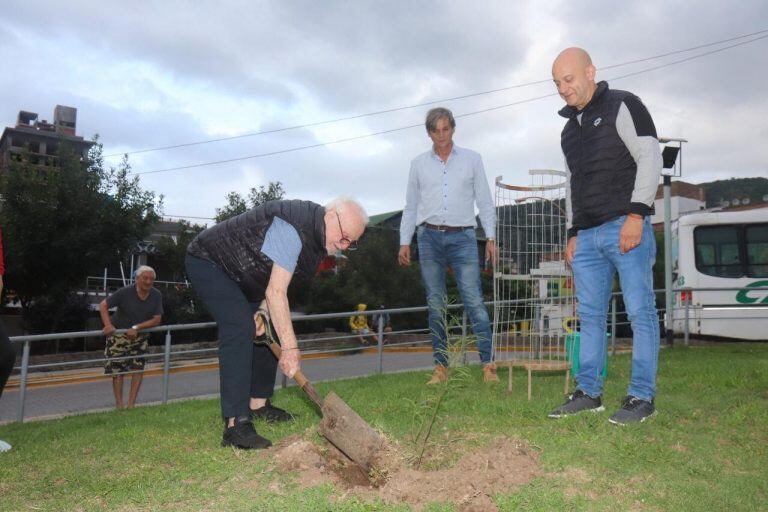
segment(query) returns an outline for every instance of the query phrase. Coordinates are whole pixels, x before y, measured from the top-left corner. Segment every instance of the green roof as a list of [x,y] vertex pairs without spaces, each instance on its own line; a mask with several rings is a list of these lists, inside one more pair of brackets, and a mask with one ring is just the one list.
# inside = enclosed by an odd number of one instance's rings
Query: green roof
[[402,209],[390,212],[369,216],[369,225],[374,226],[395,216],[401,213]]

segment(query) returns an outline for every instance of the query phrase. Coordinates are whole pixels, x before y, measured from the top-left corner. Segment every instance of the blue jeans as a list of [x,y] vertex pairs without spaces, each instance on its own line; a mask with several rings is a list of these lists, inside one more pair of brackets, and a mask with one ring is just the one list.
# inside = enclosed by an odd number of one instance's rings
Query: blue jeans
[[579,389],[591,396],[596,397],[602,395],[603,379],[601,375],[606,349],[606,321],[612,289],[613,276],[618,272],[622,292],[633,333],[633,351],[631,379],[628,394],[648,401],[654,397],[660,339],[659,322],[655,305],[652,270],[656,256],[656,244],[649,217],[644,218],[642,237],[639,245],[623,255],[619,253],[619,234],[626,217],[622,216],[596,227],[578,231],[575,254],[572,264],[578,302],[578,314],[580,319],[581,339],[579,359],[580,368],[576,378]]
[[429,321],[435,364],[448,366],[446,334],[446,291],[445,276],[448,265],[453,269],[461,298],[477,339],[477,345],[482,364],[487,364],[493,361],[492,337],[488,313],[483,301],[481,286],[479,261],[475,230],[470,228],[454,232],[443,232],[419,226],[417,232],[420,268],[425,289],[429,314]]

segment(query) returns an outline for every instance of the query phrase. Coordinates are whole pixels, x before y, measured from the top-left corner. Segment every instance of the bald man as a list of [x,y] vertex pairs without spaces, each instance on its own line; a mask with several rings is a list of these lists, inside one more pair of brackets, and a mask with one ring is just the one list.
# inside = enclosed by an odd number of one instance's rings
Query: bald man
[[564,404],[554,410],[548,417],[560,418],[587,411],[596,412],[603,411],[602,396],[603,384],[602,373],[606,349],[606,320],[614,275],[618,274],[633,333],[632,374],[627,396],[622,400],[620,409],[610,417],[609,422],[619,425],[644,421],[655,413],[656,374],[660,340],[659,321],[655,305],[652,270],[656,255],[656,246],[650,218],[662,166],[662,160],[654,124],[649,112],[637,96],[625,91],[610,89],[605,81],[595,82],[596,70],[588,53],[581,48],[568,48],[559,54],[552,67],[552,75],[559,94],[567,104],[558,114],[568,119],[560,137],[568,174],[567,185],[568,237],[566,259],[572,266],[577,296],[580,325],[580,366],[576,377],[577,389]]

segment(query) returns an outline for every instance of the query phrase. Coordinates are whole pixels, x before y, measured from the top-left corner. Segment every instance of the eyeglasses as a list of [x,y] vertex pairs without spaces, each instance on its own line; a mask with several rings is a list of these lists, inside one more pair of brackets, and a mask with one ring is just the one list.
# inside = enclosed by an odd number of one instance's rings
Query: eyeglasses
[[343,237],[338,241],[342,244],[347,244],[347,251],[354,251],[358,249],[358,245],[357,241],[350,240],[348,237],[344,236],[343,230],[338,212],[336,210],[337,219],[339,224],[340,233]]

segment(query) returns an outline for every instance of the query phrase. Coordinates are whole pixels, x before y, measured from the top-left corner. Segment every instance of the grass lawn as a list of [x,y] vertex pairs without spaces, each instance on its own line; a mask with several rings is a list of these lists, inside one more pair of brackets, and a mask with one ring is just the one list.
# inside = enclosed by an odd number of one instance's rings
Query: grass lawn
[[[444,400],[432,434],[428,467],[452,465],[460,456],[502,435],[523,441],[537,453],[542,475],[529,483],[492,497],[499,510],[768,510],[768,344],[733,343],[702,347],[664,349],[660,354],[657,407],[660,414],[645,424],[621,428],[607,422],[625,392],[629,377],[630,355],[620,355],[611,359],[603,413],[556,420],[546,419],[547,412],[562,401],[562,374],[539,374],[534,377],[534,400],[527,402],[524,371],[515,372],[515,392],[508,396],[505,386],[483,386],[478,366],[473,368],[468,381],[455,384]],[[175,404],[0,427],[0,437],[15,446],[12,451],[0,455],[0,511],[169,510],[342,511],[405,510],[409,507],[349,495],[329,484],[302,489],[291,475],[274,470],[269,452],[245,452],[219,448],[221,429],[217,400],[197,400]],[[407,450],[417,429],[413,419],[425,413],[424,401],[436,392],[423,386],[428,372],[413,372],[318,384],[322,394],[331,388],[371,424]],[[298,390],[293,388],[277,392],[274,402],[297,414],[296,422],[276,426],[257,423],[258,431],[275,442],[292,435],[312,436],[306,433],[320,420],[317,412]],[[459,510],[452,504],[434,503],[425,510]],[[507,370],[499,370],[504,384]]]

